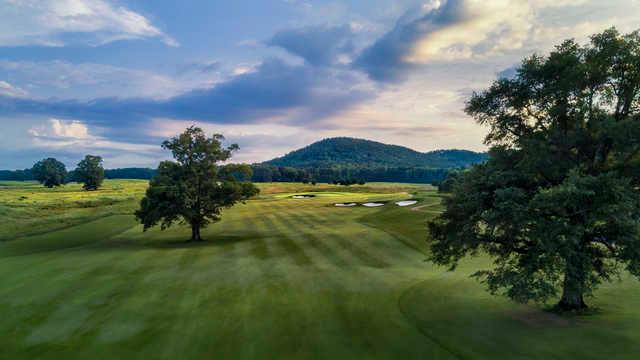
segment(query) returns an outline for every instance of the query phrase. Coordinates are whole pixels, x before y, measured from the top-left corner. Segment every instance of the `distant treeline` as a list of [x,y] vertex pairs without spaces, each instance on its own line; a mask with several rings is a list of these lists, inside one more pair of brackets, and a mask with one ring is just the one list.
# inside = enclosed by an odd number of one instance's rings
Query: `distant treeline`
[[283,167],[263,165],[252,165],[253,175],[252,180],[256,182],[298,182],[313,181],[326,183],[343,179],[371,182],[399,182],[422,183],[431,183],[441,181],[446,178],[449,170],[445,169],[418,168],[402,167],[357,168],[353,167],[317,168],[303,168]]
[[[151,179],[156,174],[157,170],[148,168],[121,168],[117,169],[105,169],[105,178],[110,179]],[[25,169],[23,170],[0,170],[0,180],[9,181],[18,181],[35,180],[31,169]],[[66,182],[71,182],[75,181],[75,171],[73,170],[67,173]]]
[[[252,165],[253,173],[252,182],[319,182],[326,183],[344,180],[374,182],[399,182],[422,183],[432,183],[441,181],[445,179],[450,170],[446,169],[399,167],[361,168],[350,167],[320,168],[303,168],[285,167],[258,164]],[[148,168],[119,168],[119,169],[105,169],[105,179],[150,179],[156,174],[157,170]],[[34,179],[30,169],[23,170],[0,170],[0,180],[8,180],[21,181]],[[74,171],[69,171],[66,182],[74,182]]]

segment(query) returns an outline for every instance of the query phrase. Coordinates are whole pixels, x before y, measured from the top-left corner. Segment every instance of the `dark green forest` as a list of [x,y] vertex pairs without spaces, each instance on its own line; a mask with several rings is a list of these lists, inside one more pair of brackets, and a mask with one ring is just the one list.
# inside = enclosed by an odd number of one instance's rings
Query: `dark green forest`
[[486,154],[465,150],[439,150],[423,153],[402,146],[385,144],[369,140],[343,137],[339,137],[321,140],[278,158],[264,162],[263,165],[302,168],[366,168],[370,169],[387,168],[419,168],[444,169],[469,166],[486,160]]

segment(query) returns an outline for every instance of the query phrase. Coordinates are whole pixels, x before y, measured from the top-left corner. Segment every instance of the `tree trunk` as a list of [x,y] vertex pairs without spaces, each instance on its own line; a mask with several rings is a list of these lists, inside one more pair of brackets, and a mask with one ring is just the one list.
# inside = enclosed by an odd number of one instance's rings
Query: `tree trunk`
[[193,224],[191,225],[192,231],[191,241],[202,241],[202,239],[200,235],[200,226],[197,224]]
[[563,284],[563,291],[561,299],[557,306],[558,309],[562,311],[578,311],[588,308],[584,301],[583,296],[585,291],[584,286],[584,274],[579,273],[579,265],[577,268],[575,265],[567,264],[565,272],[565,276]]

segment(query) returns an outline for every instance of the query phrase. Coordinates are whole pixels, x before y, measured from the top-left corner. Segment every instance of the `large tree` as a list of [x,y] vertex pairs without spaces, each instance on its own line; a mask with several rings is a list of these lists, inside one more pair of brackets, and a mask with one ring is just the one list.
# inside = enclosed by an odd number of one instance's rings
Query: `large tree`
[[35,179],[47,187],[50,188],[64,184],[67,173],[65,165],[54,158],[49,158],[36,162],[32,168],[32,173]]
[[534,55],[524,60],[513,77],[497,79],[485,92],[473,94],[465,110],[480,123],[491,127],[485,141],[491,148],[489,161],[460,174],[451,196],[445,200],[446,211],[429,224],[433,262],[453,267],[467,254],[486,253],[494,258],[494,267],[474,274],[486,283],[492,293],[501,292],[519,302],[558,300],[559,310],[578,310],[586,307],[583,296],[590,295],[599,283],[613,279],[623,271],[640,277],[640,37],[637,31],[623,36],[613,28],[591,37],[590,44],[582,46],[569,39],[545,57]]
[[102,156],[86,155],[84,159],[78,163],[77,167],[74,172],[74,176],[77,181],[83,183],[83,189],[88,190],[97,190],[101,186],[104,179],[104,169],[102,165]]
[[235,144],[225,148],[222,144],[224,137],[218,133],[208,138],[200,128],[191,126],[178,136],[163,142],[162,147],[171,151],[175,161],[164,161],[159,164],[158,175],[153,178],[137,212],[136,216],[146,229],[159,224],[163,230],[176,221],[189,224],[192,230],[191,241],[201,241],[200,229],[212,222],[220,221],[222,208],[228,208],[257,194],[259,190],[251,183],[242,179],[251,179],[251,169],[248,165],[222,164],[230,159],[233,152],[240,148]]

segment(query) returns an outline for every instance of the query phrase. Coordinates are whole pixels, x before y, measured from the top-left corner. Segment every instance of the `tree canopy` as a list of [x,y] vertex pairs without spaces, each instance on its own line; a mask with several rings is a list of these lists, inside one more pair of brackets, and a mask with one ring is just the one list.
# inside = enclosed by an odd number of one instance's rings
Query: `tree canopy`
[[74,179],[83,183],[83,189],[88,190],[97,190],[101,186],[105,176],[104,173],[104,169],[102,165],[102,156],[86,155],[84,159],[78,163],[77,167],[74,171]]
[[50,188],[64,184],[67,173],[65,165],[54,158],[46,158],[35,163],[31,171],[35,180],[39,181],[41,183],[46,187]]
[[484,142],[491,146],[489,161],[458,175],[451,197],[445,199],[446,211],[429,224],[433,262],[454,267],[465,255],[486,252],[494,258],[495,267],[475,273],[493,293],[501,292],[518,302],[537,301],[543,302],[559,298],[558,308],[562,310],[578,310],[586,307],[584,296],[591,294],[598,284],[613,279],[623,271],[640,277],[640,155],[640,37],[637,31],[623,36],[613,28],[591,37],[590,43],[582,46],[571,40],[565,41],[547,56],[534,55],[524,60],[514,77],[497,79],[487,91],[473,94],[465,111],[490,130]]
[[445,169],[468,166],[486,160],[486,154],[463,150],[438,150],[425,153],[419,152],[403,146],[393,145],[362,139],[342,137],[321,140],[277,158],[261,163],[268,166],[303,168],[350,168],[354,169],[363,168],[373,169],[382,168],[416,168]]
[[235,144],[226,147],[222,146],[223,136],[217,133],[208,138],[201,128],[191,126],[178,136],[163,142],[162,147],[171,151],[175,161],[164,161],[159,164],[158,173],[151,181],[145,197],[141,201],[140,209],[136,212],[136,216],[146,229],[159,224],[163,230],[177,221],[190,224],[192,232],[191,241],[201,241],[200,229],[211,223],[220,220],[222,209],[231,207],[240,201],[244,201],[257,194],[259,190],[250,182],[240,179],[251,179],[251,167],[243,164],[222,164],[230,159],[233,153],[240,148]]

